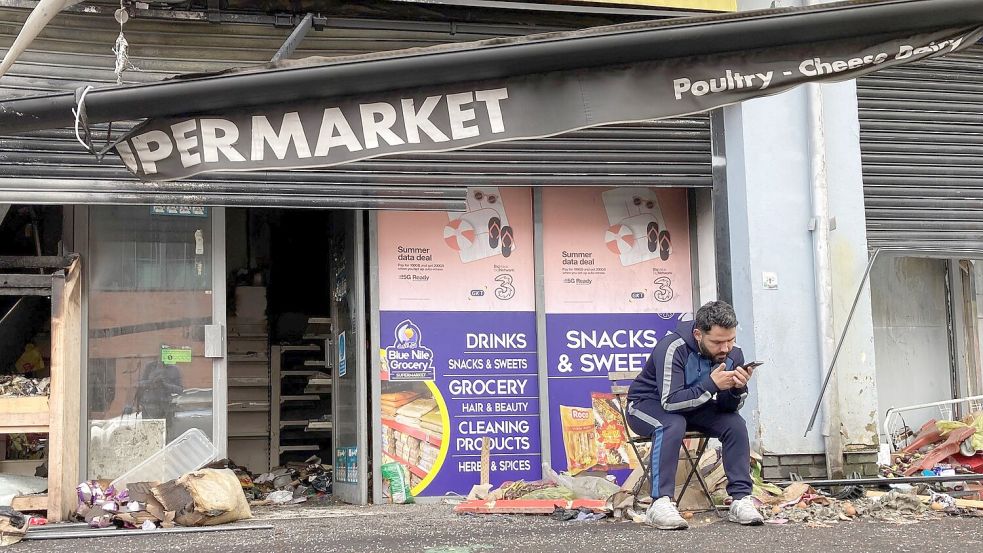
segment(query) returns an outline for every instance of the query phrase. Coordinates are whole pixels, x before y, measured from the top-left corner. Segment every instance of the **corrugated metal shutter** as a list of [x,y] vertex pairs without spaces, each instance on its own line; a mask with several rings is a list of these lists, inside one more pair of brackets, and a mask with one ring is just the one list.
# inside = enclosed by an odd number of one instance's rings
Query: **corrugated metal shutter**
[[[311,205],[312,198],[331,195],[346,199],[337,206],[415,209],[446,209],[446,202],[460,202],[464,186],[515,185],[599,185],[712,186],[709,117],[698,116],[653,123],[617,125],[573,132],[553,138],[502,143],[453,152],[398,155],[319,170],[205,175],[177,183],[147,185],[135,182],[115,156],[99,163],[75,141],[72,129],[52,130],[11,137],[0,134],[0,178],[0,194],[10,202],[101,203],[100,198],[115,194],[119,202],[138,203],[149,194],[160,194],[154,201],[192,200],[223,205]],[[182,73],[211,71],[266,63],[291,31],[261,25],[229,24],[215,25],[198,21],[135,19],[128,21],[124,30],[133,64],[141,70],[126,72],[127,82],[147,82]],[[114,83],[112,48],[120,29],[110,15],[60,14],[0,82],[0,98],[54,91],[72,90],[85,83]],[[333,19],[324,31],[311,31],[292,57],[347,55],[543,31],[529,26],[493,27],[482,25],[401,22],[394,23]],[[9,46],[26,17],[27,11],[0,7],[0,45]]]
[[963,248],[983,246],[983,46],[974,46],[967,51],[931,60],[880,71],[858,80],[865,201],[869,247],[883,246]]

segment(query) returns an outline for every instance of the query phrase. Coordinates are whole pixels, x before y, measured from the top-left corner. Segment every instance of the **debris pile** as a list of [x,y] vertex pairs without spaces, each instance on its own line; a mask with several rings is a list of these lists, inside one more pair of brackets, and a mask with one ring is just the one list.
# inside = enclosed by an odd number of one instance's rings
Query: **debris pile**
[[763,493],[756,490],[754,497],[767,524],[803,523],[815,527],[824,527],[842,522],[864,518],[896,524],[906,524],[947,516],[983,516],[983,503],[953,498],[948,494],[929,491],[925,484],[920,488],[907,486],[903,489],[893,489],[887,492],[875,491],[864,492],[858,488],[849,487],[836,496],[831,496],[804,483],[796,483],[787,487],[777,495],[770,491]]
[[94,528],[106,528],[110,526],[148,530],[180,526],[210,526],[251,518],[250,506],[241,492],[240,481],[230,469],[203,469],[190,472],[177,479],[161,483],[153,482],[128,483],[125,489],[117,490],[112,486],[100,481],[83,482],[77,487],[79,506],[76,512],[78,518]]
[[256,475],[237,465],[228,458],[208,465],[209,468],[230,469],[237,477],[245,497],[252,506],[295,504],[324,499],[330,495],[332,486],[332,471],[330,467],[323,465],[320,457],[312,456],[303,463],[292,463],[276,468],[269,472]]
[[18,375],[2,375],[0,378],[0,397],[22,397],[45,396],[50,394],[50,377],[40,378],[30,378]]
[[610,479],[580,474],[573,476],[554,472],[547,464],[543,464],[545,479],[534,481],[507,481],[494,490],[487,484],[474,486],[467,500],[456,506],[455,511],[461,514],[528,514],[551,515],[555,520],[570,521],[596,521],[614,516],[621,519],[624,505],[631,506],[632,498]]
[[903,439],[910,440],[900,452],[892,455],[891,464],[881,466],[880,474],[886,478],[922,475],[936,475],[983,474],[983,412],[975,412],[959,420],[929,420],[912,436],[910,432],[905,433]]

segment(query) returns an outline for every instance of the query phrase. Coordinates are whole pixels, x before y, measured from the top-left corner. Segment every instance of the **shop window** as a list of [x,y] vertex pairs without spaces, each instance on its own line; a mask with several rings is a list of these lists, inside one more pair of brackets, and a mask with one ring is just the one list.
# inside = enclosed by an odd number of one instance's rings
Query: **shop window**
[[88,360],[88,408],[94,412],[106,412],[116,396],[116,359],[97,358]]

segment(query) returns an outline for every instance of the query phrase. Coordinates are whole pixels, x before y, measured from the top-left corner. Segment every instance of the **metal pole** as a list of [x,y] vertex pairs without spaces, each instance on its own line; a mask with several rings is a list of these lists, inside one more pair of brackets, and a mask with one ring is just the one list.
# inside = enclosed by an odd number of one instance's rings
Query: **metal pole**
[[313,13],[307,13],[302,20],[298,23],[294,29],[271,59],[271,62],[277,62],[291,55],[301,43],[311,28],[312,27]]
[[92,529],[88,528],[79,530],[65,530],[55,529],[38,532],[32,529],[25,534],[24,540],[44,540],[101,537],[144,536],[163,534],[194,533],[251,530],[274,530],[273,525],[257,525],[245,526],[227,525],[225,526],[161,528],[153,530],[144,530],[136,529],[130,530]]
[[983,475],[975,474],[963,474],[950,476],[928,476],[885,478],[875,477],[851,479],[840,479],[812,480],[777,482],[773,484],[783,487],[795,484],[805,484],[815,487],[846,486],[869,486],[899,484],[907,484],[957,482],[967,481],[971,482],[983,480]]
[[825,375],[821,389],[815,405],[812,412],[809,423],[804,435],[805,437],[812,430],[829,383],[846,335],[858,304],[864,287],[869,277],[870,272],[873,265],[882,250],[878,248],[874,252],[867,264],[861,281],[859,285],[852,305],[837,343]]

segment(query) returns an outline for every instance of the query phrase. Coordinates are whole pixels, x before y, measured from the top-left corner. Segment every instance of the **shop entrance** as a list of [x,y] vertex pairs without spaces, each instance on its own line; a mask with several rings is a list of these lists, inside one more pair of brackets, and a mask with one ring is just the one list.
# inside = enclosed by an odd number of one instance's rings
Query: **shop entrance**
[[227,457],[256,475],[282,468],[302,468],[317,462],[331,467],[331,493],[336,500],[361,504],[367,501],[363,461],[367,438],[364,318],[361,212],[346,211],[266,209],[226,209],[226,226],[228,426]]
[[347,211],[137,206],[92,206],[75,209],[75,239],[86,265],[85,393],[83,411],[87,414],[81,446],[86,478],[113,480],[189,432],[208,438],[218,453],[257,476],[279,467],[300,468],[317,462],[330,468],[332,497],[349,503],[367,502],[364,452],[367,447],[367,412],[362,212]]

